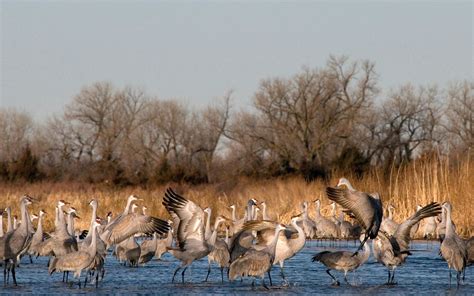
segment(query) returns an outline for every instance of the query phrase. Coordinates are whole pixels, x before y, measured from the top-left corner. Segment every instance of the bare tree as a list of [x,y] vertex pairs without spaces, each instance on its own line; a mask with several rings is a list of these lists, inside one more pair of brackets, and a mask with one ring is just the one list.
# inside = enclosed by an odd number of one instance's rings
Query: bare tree
[[412,160],[415,152],[423,145],[435,145],[439,140],[436,131],[439,126],[441,118],[440,105],[438,99],[439,92],[436,86],[415,88],[413,85],[407,84],[390,93],[388,98],[379,109],[377,120],[372,126],[371,134],[376,144],[373,154],[378,153],[379,161],[386,161],[388,165],[393,161],[397,164]]
[[31,139],[31,134],[33,130],[33,121],[30,115],[24,112],[20,112],[14,109],[8,108],[0,108],[0,162],[4,162],[16,160],[21,155],[22,151],[29,143]]
[[453,149],[463,153],[470,148],[474,147],[474,82],[463,81],[451,85],[448,90],[448,103],[446,109],[446,116],[447,124],[444,126],[451,136],[451,141],[449,141]]
[[339,58],[331,57],[326,68],[320,69],[305,69],[290,79],[283,79],[279,78],[263,80],[255,96],[254,105],[262,119],[259,123],[258,132],[253,135],[266,143],[271,155],[275,153],[284,167],[311,171],[314,167],[327,165],[334,156],[334,149],[328,149],[339,140],[350,137],[352,128],[358,121],[360,114],[371,105],[372,99],[376,93],[374,65],[367,61],[349,63],[347,58],[343,57]]

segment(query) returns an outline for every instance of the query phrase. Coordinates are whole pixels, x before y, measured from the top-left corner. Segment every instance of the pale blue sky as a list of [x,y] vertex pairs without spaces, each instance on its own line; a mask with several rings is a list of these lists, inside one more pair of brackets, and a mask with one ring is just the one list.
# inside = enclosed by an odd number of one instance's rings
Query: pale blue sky
[[473,2],[430,2],[320,1],[290,3],[273,1],[259,2],[198,2],[106,1],[67,1],[35,2],[1,1],[1,87],[0,106],[15,107],[29,112],[39,119],[61,111],[66,103],[85,85],[98,81],[107,80],[119,87],[130,85],[144,88],[148,93],[163,98],[180,98],[196,106],[201,106],[233,89],[236,107],[248,106],[260,80],[272,76],[291,76],[304,66],[323,66],[330,54],[347,55],[354,59],[369,59],[375,62],[381,87],[387,89],[407,82],[444,84],[452,80],[473,78]]

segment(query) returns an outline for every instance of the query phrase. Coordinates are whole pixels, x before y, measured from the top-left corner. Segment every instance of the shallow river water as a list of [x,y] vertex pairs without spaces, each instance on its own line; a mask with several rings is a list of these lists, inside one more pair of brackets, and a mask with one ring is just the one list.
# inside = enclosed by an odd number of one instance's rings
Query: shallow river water
[[457,290],[453,273],[453,285],[449,287],[449,276],[446,262],[439,257],[439,242],[421,242],[412,243],[413,254],[404,265],[396,270],[395,279],[399,284],[391,286],[384,285],[387,279],[387,270],[371,256],[368,262],[349,276],[350,286],[344,283],[343,274],[335,271],[332,273],[342,282],[340,287],[331,286],[331,280],[322,264],[310,262],[312,255],[317,252],[330,249],[340,249],[355,250],[354,242],[337,242],[335,247],[329,242],[307,241],[305,248],[294,257],[286,262],[285,273],[291,285],[284,287],[280,286],[282,282],[279,276],[279,267],[275,266],[272,271],[273,287],[268,291],[261,287],[259,279],[253,288],[251,279],[221,283],[220,270],[214,265],[208,282],[203,282],[207,271],[207,258],[194,262],[186,272],[185,283],[180,282],[181,276],[179,271],[176,278],[180,283],[171,283],[172,273],[179,263],[168,253],[160,261],[154,260],[146,265],[135,268],[120,266],[115,258],[109,255],[106,261],[106,276],[97,289],[91,284],[80,290],[77,285],[71,287],[62,281],[62,274],[56,273],[51,276],[47,275],[47,258],[37,258],[32,265],[27,258],[23,258],[22,264],[17,270],[18,287],[0,285],[0,294],[85,294],[89,293],[100,294],[114,294],[118,293],[130,295],[159,294],[270,294],[333,294],[353,295],[358,294],[381,295],[440,295],[474,295],[474,267],[467,268],[465,282]]

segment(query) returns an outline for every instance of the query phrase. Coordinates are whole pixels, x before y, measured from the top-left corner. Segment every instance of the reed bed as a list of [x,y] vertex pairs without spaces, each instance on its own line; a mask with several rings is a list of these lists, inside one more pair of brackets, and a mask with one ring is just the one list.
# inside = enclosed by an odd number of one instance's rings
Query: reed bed
[[14,213],[18,215],[18,198],[25,193],[37,198],[38,202],[31,206],[31,210],[36,213],[41,209],[47,210],[46,228],[51,230],[54,219],[54,208],[57,200],[63,199],[71,203],[77,210],[82,219],[76,221],[77,227],[84,229],[88,228],[91,210],[88,204],[93,197],[99,201],[98,215],[105,218],[107,212],[111,210],[114,215],[122,211],[130,194],[136,194],[145,200],[139,204],[146,205],[150,214],[166,219],[169,217],[161,204],[166,187],[171,187],[203,207],[210,206],[214,214],[218,213],[227,217],[231,216],[230,205],[235,204],[238,209],[237,216],[242,217],[246,201],[250,198],[255,198],[259,201],[266,201],[268,209],[269,216],[285,223],[289,221],[291,216],[300,212],[302,201],[310,201],[309,215],[314,216],[314,199],[322,199],[322,214],[330,215],[330,203],[325,194],[325,188],[329,185],[335,186],[339,177],[347,177],[357,189],[368,192],[379,192],[384,206],[390,203],[396,207],[394,218],[399,223],[415,212],[416,204],[424,205],[434,201],[440,202],[450,201],[453,207],[453,217],[458,233],[464,237],[472,236],[474,232],[472,197],[472,190],[474,171],[473,161],[467,155],[463,160],[452,163],[447,159],[432,158],[428,159],[420,159],[402,167],[392,169],[388,176],[379,169],[374,169],[361,178],[356,178],[350,174],[333,173],[333,178],[326,182],[321,181],[305,182],[301,177],[293,177],[262,180],[254,180],[243,178],[219,183],[193,186],[188,184],[166,184],[150,187],[131,186],[127,187],[115,187],[107,184],[67,183],[41,182],[29,184],[11,183],[0,184],[0,207],[11,205]]

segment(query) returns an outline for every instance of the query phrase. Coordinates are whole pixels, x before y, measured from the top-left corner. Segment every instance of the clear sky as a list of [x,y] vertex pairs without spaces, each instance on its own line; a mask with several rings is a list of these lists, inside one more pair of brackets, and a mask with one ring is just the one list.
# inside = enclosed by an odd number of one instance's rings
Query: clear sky
[[163,98],[179,98],[196,106],[201,106],[233,89],[236,107],[248,106],[261,78],[289,76],[299,71],[302,66],[323,66],[330,54],[347,55],[354,59],[369,59],[375,62],[381,87],[387,89],[407,82],[444,84],[453,80],[473,78],[473,5],[471,1],[445,1],[441,2],[421,1],[376,1],[311,1],[294,3],[271,1],[214,2],[96,1],[69,1],[31,2],[1,0],[1,80],[0,107],[13,107],[30,112],[35,118],[42,119],[61,110],[83,86],[98,81],[108,80],[118,87],[130,85],[144,88],[147,93]]

